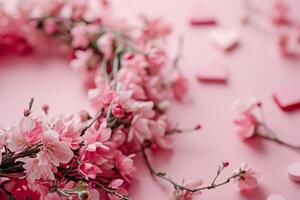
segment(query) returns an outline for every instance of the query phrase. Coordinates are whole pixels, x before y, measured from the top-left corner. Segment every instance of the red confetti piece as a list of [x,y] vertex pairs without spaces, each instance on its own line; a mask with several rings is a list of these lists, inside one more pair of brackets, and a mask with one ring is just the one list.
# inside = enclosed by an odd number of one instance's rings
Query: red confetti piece
[[282,89],[277,91],[273,94],[273,98],[277,105],[284,111],[289,112],[287,111],[292,111],[298,109],[300,109],[300,92],[292,91],[288,89]]

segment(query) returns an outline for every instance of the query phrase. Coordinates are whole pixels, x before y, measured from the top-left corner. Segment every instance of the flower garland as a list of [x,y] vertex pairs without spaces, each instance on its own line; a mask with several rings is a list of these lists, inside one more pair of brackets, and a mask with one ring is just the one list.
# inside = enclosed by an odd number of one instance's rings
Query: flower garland
[[175,189],[172,198],[178,200],[188,200],[203,190],[209,190],[223,185],[235,180],[241,189],[249,189],[257,186],[256,173],[250,166],[243,164],[229,177],[221,182],[217,182],[220,174],[230,163],[224,162],[219,167],[216,175],[208,186],[203,186],[200,180],[187,184],[178,184],[165,173],[156,171],[149,160],[148,151],[163,148],[171,148],[170,138],[173,134],[201,129],[199,125],[190,130],[184,130],[171,126],[168,122],[165,115],[171,99],[183,100],[188,90],[187,81],[177,66],[180,56],[180,52],[173,62],[168,59],[167,53],[164,49],[164,39],[171,31],[170,26],[157,19],[152,20],[141,16],[142,26],[137,28],[133,28],[110,17],[107,13],[109,5],[107,1],[96,1],[91,6],[90,1],[76,1],[46,0],[42,1],[22,1],[18,8],[18,18],[12,17],[3,11],[0,18],[3,30],[15,24],[22,24],[23,29],[19,27],[11,31],[1,31],[0,36],[2,38],[0,46],[10,53],[27,54],[34,48],[31,44],[32,39],[38,35],[42,35],[59,42],[59,46],[66,46],[71,52],[70,66],[79,73],[88,89],[88,96],[96,114],[90,114],[84,111],[70,115],[63,115],[52,118],[48,117],[49,105],[42,106],[45,113],[45,117],[36,117],[32,115],[34,99],[30,100],[28,107],[24,109],[24,115],[18,123],[6,128],[0,128],[0,144],[1,152],[0,177],[1,199],[92,199],[118,199],[127,200],[131,199],[127,190],[131,183],[135,169],[133,158],[136,154],[141,153],[151,174],[173,185]]

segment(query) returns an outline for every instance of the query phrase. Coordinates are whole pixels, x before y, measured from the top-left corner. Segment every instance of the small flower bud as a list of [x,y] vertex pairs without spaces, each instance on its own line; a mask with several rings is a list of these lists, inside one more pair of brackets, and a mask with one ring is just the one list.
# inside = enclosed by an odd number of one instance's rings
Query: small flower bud
[[112,114],[117,118],[122,118],[124,115],[124,109],[122,105],[120,104],[115,104],[112,109]]
[[31,110],[27,108],[25,108],[23,112],[25,117],[27,117],[31,114]]
[[42,109],[47,116],[49,108],[49,107],[50,106],[46,104],[42,106]]
[[194,129],[194,130],[198,130],[202,128],[202,125],[201,124],[197,124]]
[[223,161],[222,164],[224,168],[228,167],[229,166],[229,162],[227,161]]

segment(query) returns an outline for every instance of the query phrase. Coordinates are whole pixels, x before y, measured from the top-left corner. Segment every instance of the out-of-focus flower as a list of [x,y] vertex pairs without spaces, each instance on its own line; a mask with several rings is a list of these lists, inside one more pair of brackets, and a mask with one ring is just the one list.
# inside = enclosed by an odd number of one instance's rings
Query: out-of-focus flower
[[114,36],[111,34],[106,34],[102,36],[97,40],[97,45],[99,49],[104,55],[105,59],[107,59],[107,60],[112,58],[114,54]]
[[86,48],[88,46],[89,42],[88,34],[87,29],[87,28],[86,24],[82,23],[78,23],[71,31],[72,37],[72,46],[75,48]]
[[170,25],[163,22],[161,18],[150,19],[143,15],[140,16],[140,17],[144,24],[144,28],[142,34],[142,38],[147,39],[147,38],[154,39],[159,37],[163,37],[169,34],[172,30],[172,29]]
[[295,29],[288,33],[281,33],[279,36],[278,40],[278,44],[280,52],[283,56],[290,57],[295,57],[300,56],[300,39],[299,41],[300,35],[299,30]]
[[115,163],[118,170],[120,174],[125,181],[130,182],[130,181],[132,177],[133,172],[136,170],[133,164],[133,160],[131,159],[136,155],[132,155],[126,156],[124,155],[120,152],[118,152],[115,158]]
[[233,172],[233,175],[240,174],[239,176],[238,176],[234,179],[238,186],[240,190],[246,190],[253,189],[257,187],[258,187],[258,179],[259,173],[251,168],[252,167],[245,163],[242,163],[238,169]]
[[285,4],[285,2],[281,0],[277,0],[273,7],[271,15],[271,19],[274,24],[279,25],[286,25],[290,23],[289,15],[289,9],[287,4]]
[[237,134],[243,139],[247,139],[253,137],[258,126],[262,119],[260,119],[261,106],[261,102],[257,100],[252,98],[253,99],[248,99],[242,102],[243,101],[236,101],[235,106],[236,111],[238,112],[238,116],[234,119],[234,122],[238,129]]
[[[172,195],[172,199],[175,200],[192,200],[195,195],[198,195],[202,193],[200,191],[196,192],[190,192],[183,189],[175,189],[175,190]],[[195,189],[199,188],[203,183],[203,181],[199,179],[200,180],[196,180],[184,185],[184,187],[185,187],[192,190]]]
[[188,92],[188,82],[186,78],[180,74],[178,74],[172,82],[172,88],[173,94],[176,100],[182,101],[184,99]]

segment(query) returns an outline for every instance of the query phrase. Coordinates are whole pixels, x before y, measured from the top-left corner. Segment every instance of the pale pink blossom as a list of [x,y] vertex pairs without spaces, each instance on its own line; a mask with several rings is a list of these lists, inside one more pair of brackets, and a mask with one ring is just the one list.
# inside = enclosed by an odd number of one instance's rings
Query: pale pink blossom
[[112,91],[111,87],[107,84],[101,88],[97,88],[89,90],[88,95],[88,96],[93,107],[98,111],[99,111],[105,106],[109,105],[111,102],[116,96],[116,93],[113,89]]
[[135,115],[132,120],[130,130],[128,134],[128,139],[127,137],[128,142],[131,142],[134,138],[141,143],[145,142],[144,141],[144,140],[149,139],[153,136],[149,127],[149,119],[142,117],[144,116],[139,115]]
[[172,88],[173,94],[176,100],[182,101],[184,99],[188,92],[188,82],[186,78],[180,74],[177,74],[175,78],[172,82]]
[[97,175],[98,174],[102,173],[102,171],[97,165],[90,163],[87,162],[83,162],[79,165],[78,169],[80,173],[86,177],[86,179],[92,178],[90,179],[95,179]]
[[171,143],[170,138],[166,137],[166,134],[167,124],[163,117],[159,119],[154,121],[154,120],[149,121],[149,128],[152,134],[153,142],[157,145],[162,148],[166,148],[167,149],[171,147]]
[[[124,182],[124,180],[120,179],[115,179],[110,182],[109,187],[115,190],[119,193],[123,195],[128,195],[128,191],[122,186]],[[119,200],[119,197],[116,196],[112,194],[108,194],[109,199],[112,200]]]
[[237,133],[242,139],[246,139],[250,138],[254,136],[258,126],[261,122],[262,121],[261,116],[261,102],[255,99],[249,99],[243,102],[239,101],[238,100],[235,104],[235,108],[238,112],[238,116],[234,119],[234,122],[237,127],[238,128]]
[[101,151],[105,152],[109,150],[109,147],[104,143],[107,141],[111,138],[111,129],[107,128],[100,127],[98,130],[93,129],[92,127],[88,129],[83,136],[83,141],[87,148],[86,150],[90,152],[94,152],[100,149]]
[[12,127],[7,130],[7,146],[10,150],[14,152],[19,151],[23,149],[28,146],[33,145],[39,142],[40,141],[40,137],[43,131],[43,128],[41,122],[39,122],[30,117],[23,117],[20,121],[18,125]]
[[25,158],[20,158],[16,160],[24,163],[23,167],[25,170],[27,180],[31,181],[29,182],[33,182],[36,180],[42,179],[45,180],[54,180],[55,178],[53,173],[51,164],[49,163],[41,163],[39,159],[39,157],[33,158],[27,157],[23,157]]
[[65,164],[69,163],[72,158],[73,158],[74,154],[72,150],[70,148],[66,143],[59,140],[59,136],[57,132],[53,130],[48,130],[43,133],[43,134],[41,142],[43,144],[41,152],[39,152],[40,156],[40,162],[42,163],[46,163],[51,162],[54,166],[59,166],[60,163]]
[[161,18],[150,19],[143,15],[140,16],[140,17],[144,23],[143,36],[144,40],[145,39],[149,38],[154,39],[158,37],[163,37],[169,34],[171,31],[172,30],[170,25],[163,22]]
[[165,89],[165,84],[160,80],[164,77],[158,76],[151,76],[153,77],[149,77],[147,81],[145,83],[146,92],[148,96],[148,100],[149,99],[154,102],[157,103],[167,98],[168,97],[167,93]]
[[89,42],[88,34],[87,29],[87,28],[86,24],[82,23],[77,23],[71,31],[72,39],[72,46],[75,48],[84,48],[88,46]]
[[[172,199],[175,200],[192,200],[194,197],[195,196],[200,194],[201,193],[200,191],[196,192],[192,192],[194,193],[188,191],[179,189],[175,189],[174,194],[173,192]],[[199,179],[200,180],[196,180],[184,185],[187,188],[192,190],[195,189],[199,188],[203,183],[203,181]]]
[[114,38],[113,34],[106,34],[102,36],[97,40],[97,45],[99,49],[104,55],[105,59],[107,59],[107,60],[112,58],[114,53]]
[[73,119],[67,120],[62,119],[64,118],[60,118],[55,122],[54,126],[53,124],[55,130],[59,133],[59,138],[61,141],[66,143],[70,148],[74,150],[79,148],[81,146],[79,145],[82,141],[81,132],[82,128],[82,124],[76,121],[71,120]]
[[293,29],[293,30],[287,33],[282,33],[279,35],[278,42],[279,49],[281,54],[286,57],[296,57],[300,56],[300,49],[299,30],[295,29]]
[[233,172],[233,175],[238,174],[240,174],[241,175],[237,177],[236,176],[235,181],[240,190],[246,190],[253,189],[257,187],[258,187],[258,181],[259,173],[253,169],[252,168],[252,167],[245,163],[242,163],[238,169]]
[[147,98],[146,95],[145,91],[143,87],[143,80],[142,76],[139,75],[137,71],[130,69],[125,68],[121,68],[121,69],[118,74],[118,81],[123,85],[126,90],[128,90],[132,91],[132,97],[137,100],[144,100]]
[[147,73],[143,70],[148,66],[148,63],[145,57],[145,56],[138,54],[130,52],[131,53],[125,53],[122,57],[121,62],[123,67],[129,69],[133,70],[138,73],[137,74],[141,75],[145,75]]
[[135,169],[132,158],[136,155],[132,155],[126,156],[124,155],[120,152],[118,152],[115,158],[115,164],[118,170],[118,171],[122,177],[123,177],[125,181],[130,182],[130,181],[132,177],[133,172],[135,172]]
[[44,27],[43,27],[45,32],[48,34],[52,34],[56,32],[57,30],[57,26],[55,20],[51,18],[47,19],[46,19],[44,23]]
[[152,74],[158,74],[161,70],[162,66],[165,64],[166,60],[166,55],[165,51],[159,48],[152,46],[147,49],[147,53],[146,60],[148,61],[149,65],[149,69]]
[[96,68],[98,64],[94,58],[93,55],[94,55],[92,50],[90,49],[86,49],[88,50],[79,50],[75,51],[75,58],[71,60],[70,65],[73,70],[82,78],[85,86],[87,86],[87,88],[91,88],[95,86],[95,78],[97,74],[96,73],[95,68]]
[[280,0],[277,0],[274,5],[272,11],[271,19],[274,24],[279,25],[288,25],[290,23],[289,14],[289,10],[288,5],[286,5],[284,1]]

